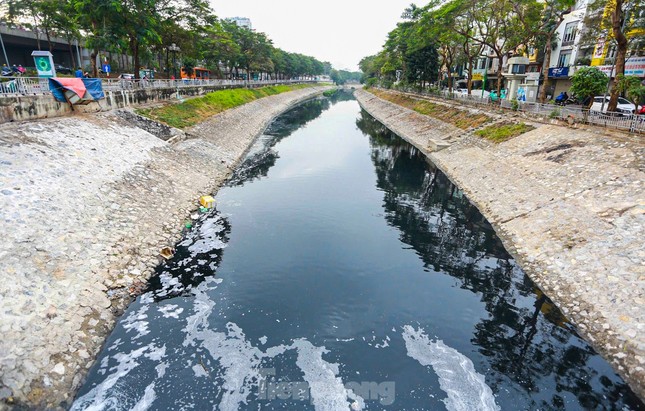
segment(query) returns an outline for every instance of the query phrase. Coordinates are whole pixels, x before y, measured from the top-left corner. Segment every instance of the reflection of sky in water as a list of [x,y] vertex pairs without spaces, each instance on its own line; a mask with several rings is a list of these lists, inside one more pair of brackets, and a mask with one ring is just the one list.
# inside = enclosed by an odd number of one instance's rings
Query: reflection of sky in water
[[231,181],[216,197],[218,210],[200,216],[171,261],[160,267],[147,292],[131,305],[108,340],[73,409],[250,409],[323,410],[356,409],[438,410],[548,409],[639,408],[633,395],[600,357],[575,335],[559,313],[512,261],[486,221],[450,182],[411,148],[357,108],[355,101],[333,101],[320,99],[304,104],[280,117],[259,141]]

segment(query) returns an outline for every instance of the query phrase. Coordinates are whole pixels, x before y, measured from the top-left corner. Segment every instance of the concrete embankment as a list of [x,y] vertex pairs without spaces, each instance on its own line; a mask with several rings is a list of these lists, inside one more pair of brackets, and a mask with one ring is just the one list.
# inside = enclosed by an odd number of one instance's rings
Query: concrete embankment
[[489,220],[509,251],[514,255],[524,270],[576,326],[578,331],[611,363],[641,398],[645,398],[645,241],[645,196],[643,188],[645,181],[645,144],[641,137],[580,130],[554,125],[535,124],[536,129],[499,144],[489,142],[462,130],[381,99],[362,89],[355,93],[363,108],[394,132],[416,146],[458,186]]
[[187,139],[176,143],[169,143],[133,125],[114,113],[87,114],[47,120],[0,125],[0,230],[3,238],[0,244],[0,270],[3,274],[0,297],[0,408],[23,407],[39,409],[67,408],[115,320],[133,295],[137,294],[160,261],[159,250],[166,246],[172,247],[179,238],[183,224],[196,208],[198,196],[211,193],[223,183],[256,138],[273,118],[297,103],[321,93],[330,87],[313,87],[264,98],[222,113],[187,131]]

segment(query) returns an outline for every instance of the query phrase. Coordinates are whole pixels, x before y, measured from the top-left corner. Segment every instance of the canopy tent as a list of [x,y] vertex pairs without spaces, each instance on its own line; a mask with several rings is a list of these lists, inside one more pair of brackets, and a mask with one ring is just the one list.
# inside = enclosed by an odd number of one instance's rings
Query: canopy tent
[[71,104],[89,104],[87,103],[105,98],[102,88],[102,83],[100,79],[90,78],[60,78],[49,78],[49,87],[55,99],[62,102],[67,102]]

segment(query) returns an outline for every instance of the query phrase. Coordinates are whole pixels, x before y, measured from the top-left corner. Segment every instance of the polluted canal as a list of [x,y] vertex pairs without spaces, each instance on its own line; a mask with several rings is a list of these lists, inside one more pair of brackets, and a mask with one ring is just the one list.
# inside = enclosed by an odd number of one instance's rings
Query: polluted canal
[[227,186],[217,192],[215,209],[201,215],[177,246],[175,257],[159,267],[147,290],[130,305],[112,332],[73,405],[72,409],[139,410],[187,409],[248,410],[581,410],[594,409],[643,410],[642,403],[608,364],[579,336],[565,318],[518,267],[481,214],[448,179],[411,146],[363,112],[350,94],[340,93],[333,97],[309,100],[277,118],[258,140]]

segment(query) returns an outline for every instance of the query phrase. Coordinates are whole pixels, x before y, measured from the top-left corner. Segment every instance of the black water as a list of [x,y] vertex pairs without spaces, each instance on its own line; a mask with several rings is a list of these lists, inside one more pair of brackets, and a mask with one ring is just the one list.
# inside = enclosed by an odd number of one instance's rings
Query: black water
[[645,409],[629,388],[574,330],[564,317],[516,265],[484,218],[453,184],[418,152],[364,112],[350,96],[342,94],[332,99],[318,99],[302,104],[277,119],[262,136],[227,187],[218,192],[216,211],[200,216],[170,262],[159,267],[148,291],[131,305],[108,340],[73,409],[243,409],[334,410],[338,409],[449,410]]

